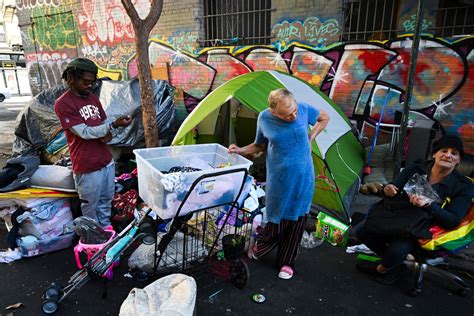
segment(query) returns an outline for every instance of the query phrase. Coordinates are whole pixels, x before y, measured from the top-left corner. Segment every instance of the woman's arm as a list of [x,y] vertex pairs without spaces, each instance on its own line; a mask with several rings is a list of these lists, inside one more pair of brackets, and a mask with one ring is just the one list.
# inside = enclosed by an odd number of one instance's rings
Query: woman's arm
[[261,152],[265,150],[265,146],[266,145],[253,143],[243,147],[240,147],[234,144],[231,144],[228,149],[229,154],[230,153],[236,153],[242,155],[248,155],[255,154]]
[[451,203],[447,203],[447,204],[443,209],[438,203],[433,203],[426,207],[430,212],[434,219],[436,224],[443,228],[448,230],[453,229],[459,225],[462,220],[468,213],[472,204],[472,199],[474,195],[474,189],[472,184],[466,185],[465,184],[463,188],[459,190],[457,195],[451,198]]
[[310,132],[309,139],[310,143],[314,140],[316,136],[320,134],[328,124],[328,123],[330,119],[329,115],[325,112],[321,110],[320,109],[319,114],[316,123],[313,127]]
[[389,184],[385,185],[382,191],[383,195],[387,197],[393,197],[397,195],[403,188],[413,173],[413,168],[405,168],[397,177],[392,180]]

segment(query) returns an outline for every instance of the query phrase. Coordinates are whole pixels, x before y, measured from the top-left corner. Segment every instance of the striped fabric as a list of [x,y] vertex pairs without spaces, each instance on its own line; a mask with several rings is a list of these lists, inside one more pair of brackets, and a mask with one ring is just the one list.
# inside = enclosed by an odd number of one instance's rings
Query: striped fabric
[[452,230],[447,231],[443,229],[438,226],[434,226],[429,230],[433,235],[432,239],[428,240],[420,240],[421,247],[426,250],[441,250],[439,249],[447,250],[451,252],[455,252],[463,248],[469,244],[474,241],[474,205],[472,205],[470,210],[459,226]]
[[303,233],[306,222],[306,216],[298,217],[298,221],[286,220],[281,220],[280,224],[276,224],[269,222],[266,225],[263,233],[258,236],[257,241],[257,245],[255,255],[259,258],[268,254],[276,247],[278,247],[276,261],[278,268],[280,268],[285,265],[293,268],[293,264],[297,256]]

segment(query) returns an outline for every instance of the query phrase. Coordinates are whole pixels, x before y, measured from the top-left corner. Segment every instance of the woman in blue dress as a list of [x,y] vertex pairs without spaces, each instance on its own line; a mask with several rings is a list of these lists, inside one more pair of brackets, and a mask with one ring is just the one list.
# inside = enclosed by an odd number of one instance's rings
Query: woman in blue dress
[[[269,253],[276,247],[278,248],[276,262],[279,269],[279,277],[283,279],[290,279],[294,272],[294,264],[304,230],[307,215],[309,211],[314,191],[314,171],[311,153],[311,143],[318,134],[322,132],[329,122],[329,117],[324,111],[318,110],[305,103],[297,103],[292,94],[286,89],[279,89],[271,92],[269,96],[269,108],[261,112],[258,118],[255,142],[241,148],[232,143],[227,150],[231,153],[237,153],[243,155],[252,155],[266,150],[267,179],[266,184],[266,208],[268,221],[263,233],[258,236],[256,244],[251,251],[251,255],[256,259]],[[313,126],[309,132],[309,125]]]

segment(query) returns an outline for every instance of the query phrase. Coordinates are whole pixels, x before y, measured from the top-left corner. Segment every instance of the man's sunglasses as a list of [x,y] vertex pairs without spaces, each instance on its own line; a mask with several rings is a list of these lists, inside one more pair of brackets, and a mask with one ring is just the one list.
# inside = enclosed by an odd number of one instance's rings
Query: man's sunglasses
[[89,80],[90,79],[85,79],[81,77],[79,77],[85,85],[94,85],[97,81],[97,79]]

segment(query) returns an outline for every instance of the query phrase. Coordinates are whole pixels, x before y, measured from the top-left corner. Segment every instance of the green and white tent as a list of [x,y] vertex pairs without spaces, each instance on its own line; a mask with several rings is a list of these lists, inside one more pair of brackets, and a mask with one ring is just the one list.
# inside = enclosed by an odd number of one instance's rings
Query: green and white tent
[[204,98],[182,123],[173,141],[173,145],[185,145],[199,143],[220,143],[226,146],[233,142],[243,146],[253,142],[255,135],[257,115],[268,107],[268,96],[271,90],[282,88],[286,88],[293,93],[297,101],[306,103],[329,114],[330,121],[327,127],[315,140],[312,147],[313,159],[316,177],[316,186],[313,201],[318,209],[328,213],[347,223],[350,219],[350,204],[360,185],[360,178],[364,164],[364,150],[354,133],[350,122],[340,109],[325,95],[316,88],[293,76],[275,71],[259,71],[242,75],[231,80],[217,88]]

